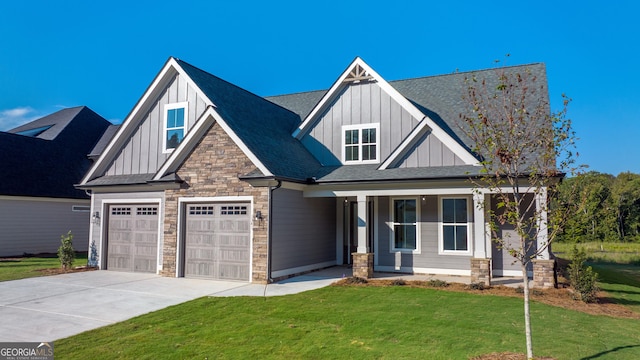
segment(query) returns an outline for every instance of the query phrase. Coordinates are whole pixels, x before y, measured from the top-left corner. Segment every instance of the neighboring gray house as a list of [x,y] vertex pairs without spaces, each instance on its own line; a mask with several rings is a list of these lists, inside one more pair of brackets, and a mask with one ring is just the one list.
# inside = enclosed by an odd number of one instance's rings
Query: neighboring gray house
[[65,109],[5,132],[0,132],[0,165],[3,169],[0,173],[0,256],[10,256],[43,253],[55,253],[60,245],[60,236],[71,231],[75,238],[74,248],[79,251],[87,251],[87,240],[89,233],[90,199],[86,192],[74,187],[88,170],[92,162],[86,157],[111,124],[86,106]]
[[[102,269],[159,273],[163,275],[251,281],[261,283],[333,265],[352,264],[355,276],[371,276],[373,271],[465,275],[488,281],[487,276],[520,275],[519,268],[489,240],[484,212],[478,203],[490,204],[490,193],[474,194],[468,178],[478,174],[481,167],[454,123],[463,110],[464,73],[388,82],[357,57],[327,90],[262,98],[180,60],[170,57],[78,187],[92,192],[92,209],[98,220],[91,223],[90,243],[98,249],[97,263]],[[535,64],[525,66],[546,84],[545,65]],[[494,71],[478,71],[477,76],[496,77]],[[551,261],[547,252],[539,260]],[[525,67],[514,67],[512,71],[523,71]]]

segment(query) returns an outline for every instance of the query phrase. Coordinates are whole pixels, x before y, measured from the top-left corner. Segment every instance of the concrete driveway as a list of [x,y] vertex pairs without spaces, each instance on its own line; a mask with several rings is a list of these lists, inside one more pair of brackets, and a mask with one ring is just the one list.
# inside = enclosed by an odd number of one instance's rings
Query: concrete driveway
[[0,342],[49,342],[127,319],[204,296],[273,296],[291,294],[326,286],[340,278],[340,271],[310,274],[267,285],[250,284],[245,282],[221,281],[163,277],[153,274],[130,273],[109,271],[90,271],[4,282],[0,282]]

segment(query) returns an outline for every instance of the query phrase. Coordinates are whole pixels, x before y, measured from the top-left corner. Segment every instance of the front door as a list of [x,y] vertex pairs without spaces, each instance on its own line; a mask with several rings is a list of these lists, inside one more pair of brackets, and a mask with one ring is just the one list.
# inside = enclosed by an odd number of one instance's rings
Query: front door
[[357,251],[357,247],[358,241],[357,242],[358,228],[358,219],[357,202],[350,202],[345,206],[344,217],[344,226],[343,259],[343,264],[353,265],[352,253]]

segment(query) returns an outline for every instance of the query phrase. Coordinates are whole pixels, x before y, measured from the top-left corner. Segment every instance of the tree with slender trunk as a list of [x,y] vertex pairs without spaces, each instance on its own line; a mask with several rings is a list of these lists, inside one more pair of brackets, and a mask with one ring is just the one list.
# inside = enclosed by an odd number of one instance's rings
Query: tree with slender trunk
[[[559,211],[559,207],[550,207],[550,200],[553,196],[554,186],[567,172],[575,170],[575,134],[566,115],[570,99],[563,95],[562,109],[554,114],[550,110],[547,86],[543,67],[538,66],[532,69],[528,67],[504,67],[495,69],[495,76],[484,80],[472,74],[464,78],[466,89],[464,99],[468,104],[468,112],[460,114],[460,127],[470,141],[482,167],[480,175],[471,177],[475,190],[479,193],[489,192],[492,196],[491,206],[485,205],[492,238],[499,248],[507,252],[519,263],[522,273],[524,293],[524,311],[527,358],[533,358],[533,350],[529,304],[529,283],[528,272],[534,259],[544,257],[550,244],[559,232],[570,215],[566,209]],[[508,227],[513,231],[501,231]],[[514,239],[509,239],[509,234],[513,234]]]

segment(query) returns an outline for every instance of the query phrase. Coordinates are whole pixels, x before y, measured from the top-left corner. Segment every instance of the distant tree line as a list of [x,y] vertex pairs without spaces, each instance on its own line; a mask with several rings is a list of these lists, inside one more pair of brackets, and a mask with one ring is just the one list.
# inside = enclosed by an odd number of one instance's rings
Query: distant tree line
[[568,219],[563,231],[557,240],[564,242],[584,242],[595,241],[618,242],[640,242],[640,175],[628,172],[621,173],[617,176],[592,171],[570,178],[565,178],[558,188],[557,205],[563,207],[574,207],[575,215]]

